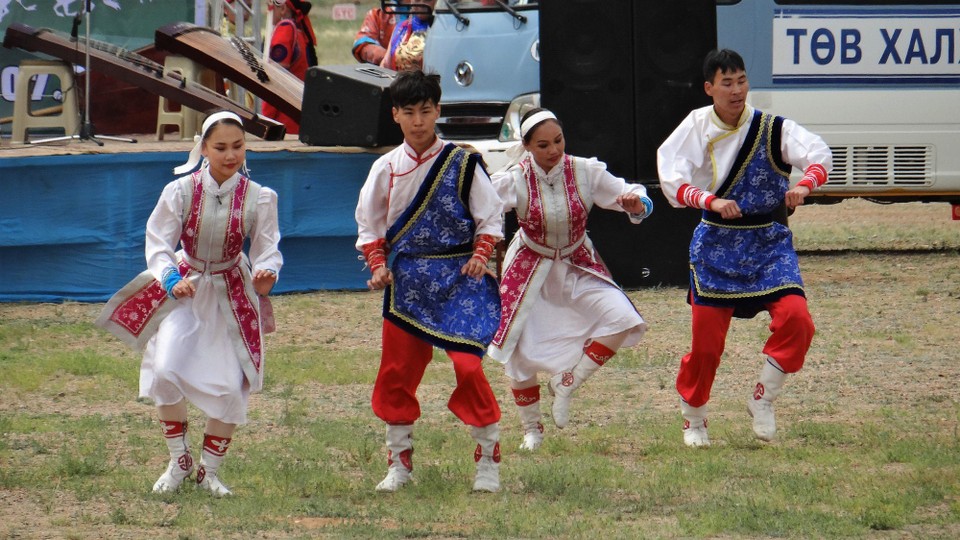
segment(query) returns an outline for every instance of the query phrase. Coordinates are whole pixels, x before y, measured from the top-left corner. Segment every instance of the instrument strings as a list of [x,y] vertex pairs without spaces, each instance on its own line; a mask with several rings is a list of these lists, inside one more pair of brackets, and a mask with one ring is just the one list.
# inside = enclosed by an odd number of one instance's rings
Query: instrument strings
[[263,83],[269,82],[270,80],[263,66],[259,61],[254,53],[244,41],[235,36],[231,36],[230,41],[233,46],[237,50],[252,72],[256,74],[257,78]]
[[[89,46],[91,49],[115,56],[123,60],[131,63],[147,72],[151,72],[159,76],[163,75],[163,67],[162,65],[132,51],[110,43],[93,39],[89,39]],[[49,32],[65,40],[74,41],[74,38],[65,32],[48,29]],[[86,46],[87,41],[85,37],[78,37],[75,41],[79,44]]]

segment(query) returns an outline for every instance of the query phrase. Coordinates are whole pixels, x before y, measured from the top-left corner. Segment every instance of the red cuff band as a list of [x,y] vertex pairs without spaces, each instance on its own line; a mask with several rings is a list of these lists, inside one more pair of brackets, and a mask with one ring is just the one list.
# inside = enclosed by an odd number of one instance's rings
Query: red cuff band
[[593,341],[589,346],[585,348],[585,354],[598,365],[603,366],[608,360],[614,356],[616,352],[603,344],[596,341]]
[[812,191],[827,182],[827,173],[824,167],[819,164],[812,164],[805,170],[803,178],[798,184],[807,186]]
[[[682,184],[678,190],[676,199],[679,203],[691,208],[704,209],[709,210],[709,206],[712,201],[717,198],[716,196],[689,184]],[[700,199],[704,199],[702,205]]]
[[540,399],[540,385],[536,385],[531,387],[523,389],[511,389],[515,400],[515,404],[521,407],[531,405],[538,402]]
[[361,246],[364,257],[371,272],[372,273],[378,269],[386,266],[386,241],[382,238]]
[[491,235],[481,234],[476,237],[474,243],[473,257],[481,260],[485,264],[488,262],[494,250],[496,242],[496,238]]
[[707,196],[702,209],[709,210],[712,203],[712,202],[718,198],[716,195],[711,194]]

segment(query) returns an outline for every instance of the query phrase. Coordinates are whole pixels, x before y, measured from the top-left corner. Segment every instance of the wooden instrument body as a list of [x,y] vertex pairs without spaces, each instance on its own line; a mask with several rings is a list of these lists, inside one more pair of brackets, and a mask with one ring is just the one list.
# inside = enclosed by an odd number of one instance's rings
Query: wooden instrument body
[[263,61],[259,52],[252,49],[241,39],[235,36],[226,38],[209,28],[185,22],[178,22],[158,28],[155,33],[155,43],[157,47],[188,58],[199,64],[216,72],[269,103],[298,123],[300,122],[304,88],[304,82],[275,62]]
[[[84,66],[89,53],[90,70],[124,81],[187,107],[207,114],[221,110],[231,111],[241,117],[246,132],[266,140],[283,140],[286,126],[275,120],[261,116],[227,97],[192,81],[185,80],[175,73],[163,74],[163,65],[104,43],[95,44],[92,40],[89,48],[85,47],[83,39],[75,41],[50,29],[36,29],[23,23],[12,23],[6,30],[3,42],[3,47],[20,49],[46,54],[73,64]],[[112,48],[114,52],[102,50]]]

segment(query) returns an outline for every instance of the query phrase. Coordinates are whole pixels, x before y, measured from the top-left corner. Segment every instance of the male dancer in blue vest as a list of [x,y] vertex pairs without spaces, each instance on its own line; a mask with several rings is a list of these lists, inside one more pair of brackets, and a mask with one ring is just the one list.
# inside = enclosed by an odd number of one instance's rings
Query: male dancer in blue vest
[[[357,244],[372,273],[368,286],[372,289],[385,289],[381,363],[371,400],[375,414],[387,423],[388,473],[376,490],[394,492],[412,478],[412,426],[421,414],[416,392],[435,346],[444,350],[453,362],[457,385],[448,402],[449,410],[471,427],[477,446],[474,455],[477,466],[474,491],[499,491],[499,405],[481,367],[481,358],[498,327],[501,309],[497,283],[486,264],[502,232],[501,202],[478,156],[437,138],[433,127],[440,113],[440,77],[417,70],[400,72],[390,87],[393,117],[404,134],[404,143],[375,161],[359,197],[356,213],[359,234]],[[388,267],[387,256],[392,251],[394,257]]]
[[[690,303],[692,310],[692,348],[681,360],[676,386],[681,398],[684,441],[687,446],[709,446],[706,407],[732,317],[751,318],[762,310],[771,314],[770,335],[763,350],[766,359],[747,405],[756,437],[770,442],[777,431],[772,403],[780,393],[787,375],[801,370],[815,330],[808,308],[790,230],[773,217],[782,204],[791,209],[799,206],[810,192],[825,183],[832,166],[832,155],[824,140],[792,121],[764,113],[746,104],[749,84],[742,57],[728,49],[709,52],[704,63],[705,92],[713,98],[713,105],[692,111],[658,149],[658,171],[663,192],[672,206],[703,209],[703,217],[693,233],[690,248]],[[791,167],[799,167],[805,174],[795,187],[789,186]]]

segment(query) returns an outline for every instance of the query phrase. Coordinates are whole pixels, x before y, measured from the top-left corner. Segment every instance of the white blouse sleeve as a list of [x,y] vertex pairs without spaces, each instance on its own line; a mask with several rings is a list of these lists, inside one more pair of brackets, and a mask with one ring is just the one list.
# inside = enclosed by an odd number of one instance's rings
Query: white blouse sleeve
[[477,166],[471,187],[469,205],[470,211],[476,224],[475,235],[486,234],[499,238],[503,238],[503,212],[501,200],[489,176],[481,167]]
[[699,170],[703,165],[706,154],[706,146],[703,141],[695,120],[694,114],[692,111],[661,145],[657,152],[657,164],[659,180],[664,195],[671,206],[681,208],[685,206],[677,200],[677,194],[682,184],[690,184],[701,189],[707,189],[708,186],[698,186],[694,184],[695,171]]
[[183,215],[183,203],[180,182],[174,181],[169,183],[164,187],[156,206],[146,222],[145,253],[148,269],[159,282],[166,268],[177,266],[176,251],[182,231]]
[[514,166],[507,170],[494,173],[491,177],[492,182],[502,205],[502,211],[505,213],[515,209],[517,204],[517,186],[522,177],[519,166]]
[[279,250],[280,235],[277,209],[278,195],[274,190],[266,187],[261,187],[256,208],[256,227],[251,233],[249,254],[253,272],[260,270],[271,270],[278,275],[283,263],[283,257]]
[[355,218],[358,226],[358,238],[356,244],[358,250],[364,245],[381,238],[385,238],[387,230],[389,185],[390,175],[388,154],[377,159],[372,166],[364,185],[361,189],[355,214]]
[[634,193],[642,197],[647,197],[646,188],[641,184],[629,184],[622,178],[615,176],[607,170],[606,164],[594,158],[588,158],[584,160],[591,187],[594,203],[601,208],[618,211],[625,211],[617,201],[619,196],[629,193]]
[[785,119],[782,126],[781,149],[784,161],[801,169],[801,175],[811,164],[821,164],[829,175],[832,170],[832,153],[829,147],[821,137],[807,130],[792,120]]

